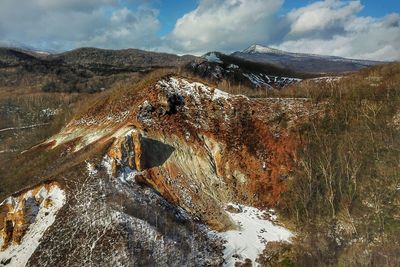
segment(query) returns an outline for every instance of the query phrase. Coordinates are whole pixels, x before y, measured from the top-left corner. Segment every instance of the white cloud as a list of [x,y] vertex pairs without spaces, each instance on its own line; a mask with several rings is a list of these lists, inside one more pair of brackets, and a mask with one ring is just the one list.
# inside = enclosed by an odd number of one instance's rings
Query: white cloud
[[36,2],[38,7],[40,7],[47,10],[80,10],[78,11],[87,10],[91,10],[95,9],[100,6],[109,5],[116,5],[118,1],[112,0],[31,0],[31,2]]
[[400,58],[400,52],[397,48],[400,41],[400,20],[398,14],[392,14],[382,18],[377,18],[358,16],[363,7],[360,0],[351,1],[335,0],[328,0],[318,1],[291,11],[285,15],[279,17],[277,14],[282,6],[283,0],[276,1],[272,0],[200,0],[198,7],[180,18],[176,23],[174,30],[166,38],[163,46],[168,45],[171,50],[180,52],[201,53],[214,50],[228,52],[242,49],[253,43],[272,44],[276,47],[289,51],[333,55],[356,58],[383,60],[395,60]]
[[159,30],[158,11],[149,9],[144,9],[134,12],[126,8],[122,8],[113,12],[110,21],[102,31],[94,35],[93,37],[79,42],[80,46],[94,46],[101,47],[124,48],[130,47],[143,48],[150,48],[157,45],[159,41],[155,34]]
[[[159,28],[158,11],[143,7],[141,3],[145,0],[70,0],[0,0],[0,34],[2,41],[14,40],[35,47],[44,49],[49,48],[57,50],[64,50],[82,46],[94,46],[108,48],[123,48],[132,47],[145,48],[158,42],[156,35]],[[129,10],[120,3],[137,2],[136,11]]]
[[340,56],[353,58],[370,59],[385,61],[396,60],[400,59],[400,51],[398,48],[400,41],[400,16],[397,14],[391,14],[382,18],[362,17],[356,15],[362,8],[360,1],[355,1],[347,2],[335,0],[326,0],[317,2],[290,12],[287,17],[291,24],[290,30],[282,42],[277,42],[275,46],[281,49],[296,52],[302,52]]
[[360,0],[321,0],[293,10],[285,14],[280,13],[284,0],[200,0],[197,7],[177,20],[172,31],[161,39],[156,35],[161,26],[158,18],[159,12],[152,7],[158,0],[0,0],[0,42],[12,40],[41,49],[65,50],[82,46],[93,46],[107,48],[127,48],[132,47],[152,50],[173,52],[181,54],[188,53],[199,54],[215,50],[226,52],[241,50],[254,43],[270,45],[289,51],[334,55],[348,57],[381,60],[400,60],[400,52],[398,48],[400,41],[400,15],[396,13],[379,18],[360,16],[363,7]]
[[291,11],[287,16],[291,24],[291,30],[289,34],[303,34],[309,32],[314,32],[324,30],[331,28],[345,27],[346,23],[357,13],[363,9],[360,1],[353,1],[348,3],[332,0],[327,0],[313,3],[307,6]]
[[280,25],[275,24],[277,12],[283,3],[283,0],[202,0],[196,9],[185,15],[178,20],[173,31],[167,38],[176,49],[185,52],[200,53],[215,50],[229,51],[244,47],[253,42],[269,42],[274,40],[279,34]]

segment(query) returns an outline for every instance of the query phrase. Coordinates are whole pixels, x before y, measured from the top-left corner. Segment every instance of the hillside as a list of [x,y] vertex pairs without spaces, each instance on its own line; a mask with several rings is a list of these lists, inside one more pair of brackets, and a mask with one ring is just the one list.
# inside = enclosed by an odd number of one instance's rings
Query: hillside
[[[63,226],[61,231],[55,226],[46,231],[38,248],[29,260],[27,265],[51,265],[66,255],[74,255],[74,261],[112,263],[118,261],[144,262],[157,264],[166,263],[178,265],[185,256],[191,259],[190,266],[208,262],[213,265],[223,261],[222,236],[216,232],[213,238],[207,236],[215,230],[235,229],[233,218],[224,210],[231,202],[260,208],[274,205],[279,197],[292,162],[292,151],[298,144],[297,137],[291,134],[292,129],[321,110],[306,100],[250,99],[244,96],[234,96],[182,77],[165,75],[152,77],[133,86],[111,91],[70,122],[57,134],[18,157],[15,162],[5,162],[9,166],[23,162],[23,168],[1,173],[8,178],[2,181],[3,197],[16,190],[16,180],[23,187],[41,188],[45,180],[57,185],[65,195],[65,199],[54,224]],[[10,252],[9,246],[28,246],[20,229],[10,230],[3,225],[3,235],[19,236],[14,241],[3,239],[3,257]],[[135,235],[135,240],[142,244],[138,254],[128,247],[106,244],[116,238],[122,243],[127,241],[129,231],[136,231],[140,224],[144,235]],[[84,237],[91,233],[102,239],[90,250],[91,240]],[[70,235],[70,245],[60,247],[60,240],[66,235]],[[150,249],[153,256],[150,260],[138,257]],[[75,217],[70,213],[81,213],[83,208],[89,214],[76,216],[76,220],[61,219]],[[145,202],[154,212],[148,213],[141,211]],[[109,255],[107,247],[112,248],[116,256],[112,258],[103,255]],[[89,227],[95,213],[98,225]],[[182,255],[173,259],[167,256],[171,253]],[[237,261],[245,260],[246,249],[243,256],[238,256]],[[285,113],[285,124],[278,119]],[[270,227],[271,231],[286,231]],[[270,240],[280,240],[278,234]],[[264,140],[261,145],[254,140]],[[102,226],[109,230],[102,233]],[[104,207],[101,213],[96,207]],[[49,158],[55,159],[50,163]]]
[[[251,265],[274,266],[284,263],[289,266],[380,265],[396,266],[399,262],[399,200],[398,187],[400,183],[399,155],[400,64],[389,64],[370,68],[336,79],[324,78],[299,80],[288,84],[273,92],[274,97],[250,97],[243,94],[230,94],[213,86],[211,77],[166,68],[118,81],[107,90],[94,94],[60,94],[47,92],[12,98],[3,96],[1,134],[6,134],[3,150],[24,148],[0,158],[0,264],[7,266],[137,265],[142,266],[219,266]],[[218,54],[208,55],[197,63],[223,68],[236,63],[242,72],[262,69],[269,73],[307,78],[307,74],[301,74],[272,65],[255,64]],[[18,62],[52,61],[48,59],[26,57],[14,52],[8,56]],[[18,128],[8,131],[17,121],[21,126],[40,125],[36,128]],[[98,64],[83,58],[79,64]],[[30,130],[36,134],[24,140]]]
[[242,87],[248,87],[256,90],[268,90],[281,89],[291,84],[299,82],[304,79],[317,77],[318,75],[301,72],[296,72],[289,68],[284,67],[268,62],[256,62],[238,57],[217,52],[210,52],[201,57],[206,60],[189,63],[186,68],[192,73],[200,77],[219,83],[225,82],[234,86]]
[[49,58],[61,60],[69,64],[76,64],[88,66],[88,67],[98,65],[106,65],[123,68],[136,67],[164,67],[179,66],[195,59],[197,57],[191,56],[178,56],[173,54],[150,52],[137,49],[111,50],[92,48],[81,48],[55,55],[50,55]]
[[0,90],[11,90],[18,88],[22,91],[36,92],[40,91],[51,92],[81,92],[90,93],[103,91],[108,89],[118,82],[134,78],[143,73],[162,67],[169,67],[176,68],[182,66],[196,59],[194,56],[179,56],[170,54],[150,52],[135,49],[119,50],[106,50],[94,48],[82,48],[59,54],[46,54],[12,48],[0,48]]

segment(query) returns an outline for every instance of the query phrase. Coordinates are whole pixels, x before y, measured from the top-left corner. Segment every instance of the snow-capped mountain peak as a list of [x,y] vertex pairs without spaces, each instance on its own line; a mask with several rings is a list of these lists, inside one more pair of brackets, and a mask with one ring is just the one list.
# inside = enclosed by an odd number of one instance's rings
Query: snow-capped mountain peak
[[249,53],[251,54],[260,53],[270,53],[279,54],[283,54],[284,52],[280,50],[256,44],[254,44],[252,45],[246,49],[241,52],[245,53]]
[[338,73],[358,70],[366,67],[384,63],[379,61],[362,60],[345,58],[337,56],[333,56],[313,54],[290,52],[255,44],[240,52],[235,52],[230,55],[241,58],[246,60],[263,63],[273,63],[296,71],[314,73]]

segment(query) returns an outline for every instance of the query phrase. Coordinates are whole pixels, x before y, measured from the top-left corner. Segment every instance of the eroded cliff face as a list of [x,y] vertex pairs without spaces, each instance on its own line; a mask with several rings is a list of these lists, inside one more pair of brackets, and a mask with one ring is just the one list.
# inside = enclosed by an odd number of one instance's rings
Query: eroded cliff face
[[151,186],[171,203],[181,206],[195,218],[205,222],[214,229],[221,230],[229,228],[231,224],[223,208],[227,202],[236,202],[261,207],[274,206],[285,186],[285,180],[289,178],[291,167],[295,158],[295,152],[300,142],[297,138],[295,130],[296,126],[316,115],[321,107],[314,107],[307,99],[250,99],[244,96],[234,96],[200,83],[192,82],[181,78],[169,77],[162,80],[140,92],[125,97],[119,105],[126,108],[118,111],[117,115],[101,116],[95,113],[88,113],[80,119],[72,122],[59,134],[50,140],[55,146],[68,142],[74,143],[72,151],[77,151],[92,143],[115,139],[107,154],[111,161],[112,175],[117,176],[119,172],[133,172],[136,180]]
[[0,204],[0,256],[1,264],[5,265],[12,262],[11,266],[24,266],[39,244],[40,239],[44,233],[54,222],[57,212],[65,204],[65,194],[59,183],[55,182],[48,182],[22,192],[8,198]]
[[[226,230],[239,231],[236,217],[225,210],[229,202],[259,208],[273,207],[285,187],[285,181],[290,178],[296,150],[301,143],[296,134],[297,126],[320,113],[322,107],[313,105],[306,99],[250,99],[244,96],[234,96],[203,84],[176,77],[166,77],[140,90],[132,90],[109,103],[105,102],[72,121],[57,134],[44,143],[34,148],[40,152],[61,150],[57,163],[70,158],[71,163],[64,166],[54,174],[54,180],[62,182],[66,197],[64,207],[58,214],[53,226],[49,229],[46,223],[40,223],[43,230],[41,241],[25,259],[27,266],[47,266],[104,265],[177,266],[213,266],[222,264],[224,260],[222,256],[224,235],[217,233]],[[32,229],[31,214],[38,208],[46,212],[47,199],[39,189],[30,193],[34,197],[33,206],[26,199],[26,193],[21,193],[18,201],[6,200],[1,207],[3,213],[0,224],[2,253],[0,261],[24,257],[19,254],[15,258],[10,250],[14,243],[18,247],[24,244],[24,239]],[[258,219],[254,218],[246,227],[251,230]],[[260,229],[251,232],[256,236],[264,237]],[[259,251],[250,251],[253,260]],[[236,258],[245,261],[245,254]],[[219,231],[210,236],[210,230]],[[226,264],[233,259],[225,259]],[[267,242],[260,239],[259,244]]]

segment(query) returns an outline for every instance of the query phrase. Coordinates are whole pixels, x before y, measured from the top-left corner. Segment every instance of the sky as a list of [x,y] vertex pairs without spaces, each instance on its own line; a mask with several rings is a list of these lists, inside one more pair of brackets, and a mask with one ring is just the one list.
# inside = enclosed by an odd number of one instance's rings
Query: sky
[[380,60],[400,60],[400,0],[394,0],[272,0],[0,0],[0,45],[22,45],[42,50],[58,52],[81,47],[94,47],[114,49],[133,48],[182,54],[191,54],[200,55],[210,51],[218,51],[227,53],[242,50],[255,43],[288,51],[340,56],[354,58]]

